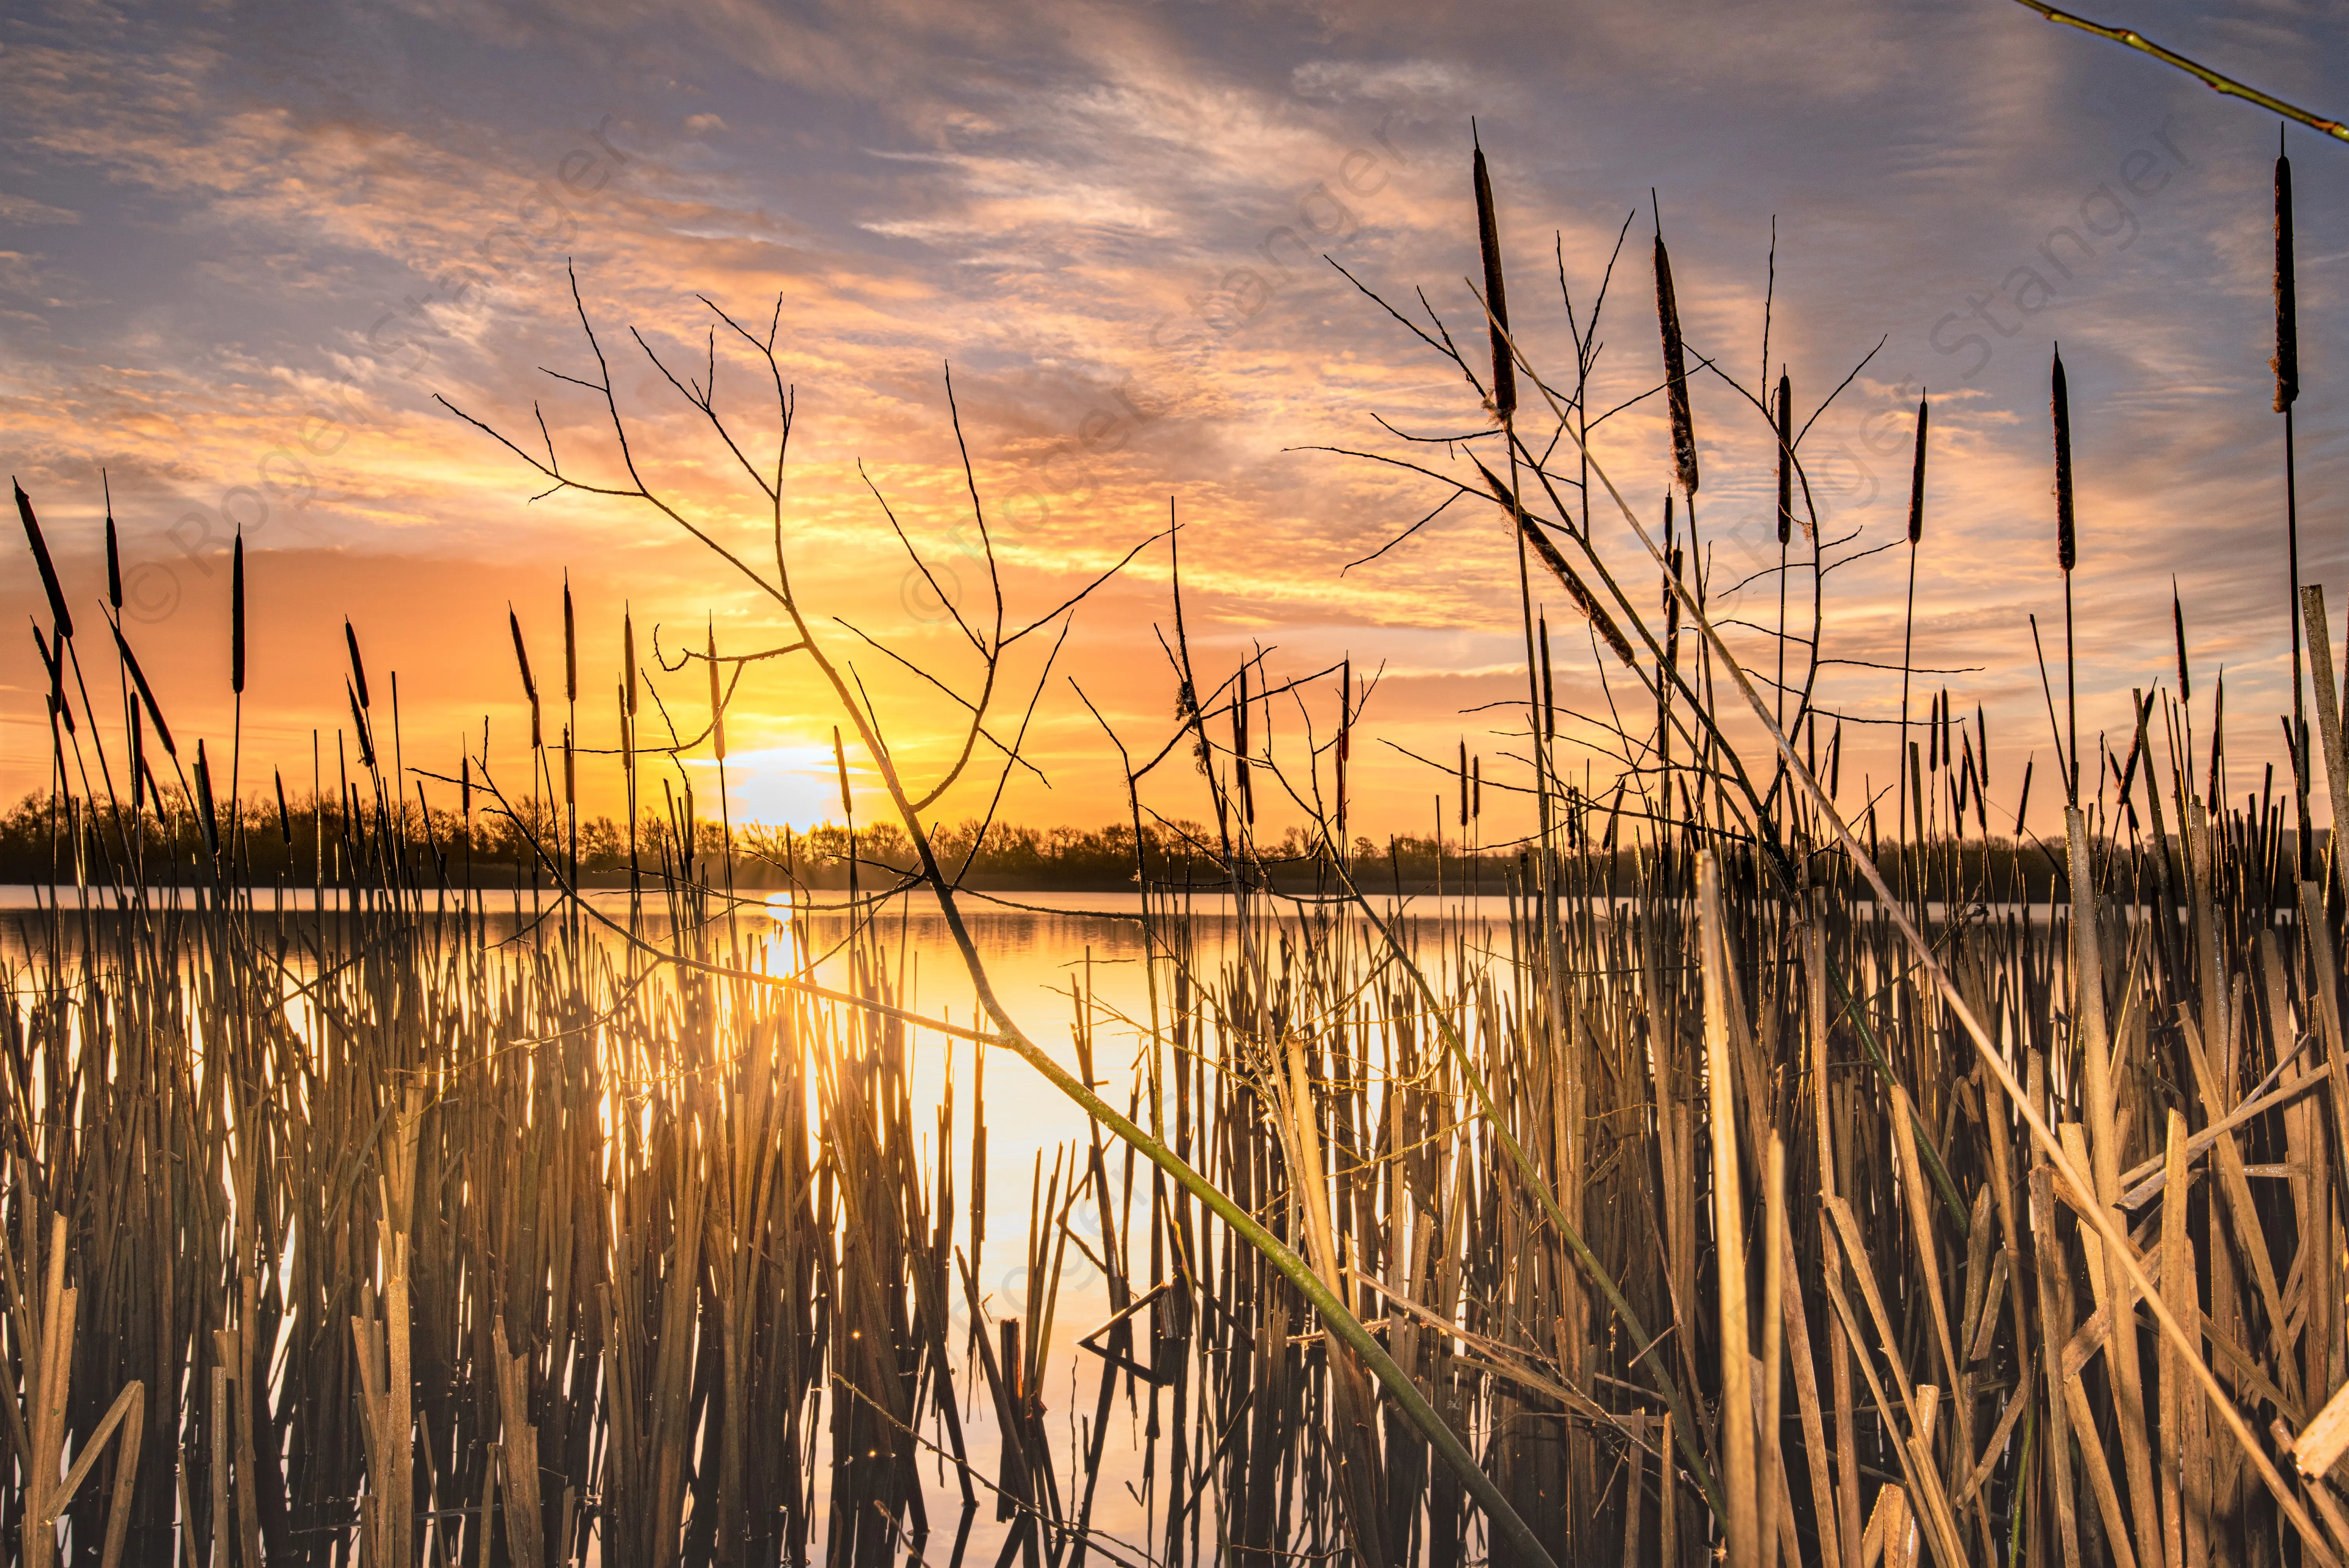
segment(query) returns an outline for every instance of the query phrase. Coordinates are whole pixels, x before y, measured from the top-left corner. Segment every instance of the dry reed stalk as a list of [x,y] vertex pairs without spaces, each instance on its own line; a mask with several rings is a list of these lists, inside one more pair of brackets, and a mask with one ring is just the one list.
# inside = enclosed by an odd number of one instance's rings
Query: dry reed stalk
[[[511,1355],[502,1314],[492,1318],[493,1364],[501,1420],[500,1465],[507,1503],[504,1512],[506,1549],[515,1568],[544,1568],[545,1559],[542,1527],[537,1431],[529,1415],[528,1364],[526,1358]],[[489,1533],[485,1526],[481,1537],[485,1553]]]
[[1786,1488],[1782,1439],[1782,1418],[1787,1236],[1785,1190],[1785,1147],[1775,1130],[1770,1136],[1765,1168],[1763,1313],[1764,1349],[1758,1401],[1760,1441],[1757,1458],[1762,1480],[1757,1536],[1764,1557],[1771,1557],[1780,1544],[1780,1527],[1785,1525],[1787,1560],[1799,1563],[1800,1554],[1794,1542],[1791,1501],[1781,1502]]
[[[2312,661],[2310,670],[2317,708],[2319,742],[2323,755],[2325,782],[2335,823],[2349,823],[2349,758],[2344,758],[2340,693],[2333,683],[2329,651],[2329,633],[2323,588],[2312,583],[2301,589],[2301,608],[2310,646],[2323,655]],[[2330,857],[2344,889],[2349,891],[2349,856],[2336,852]]]
[[1751,1347],[1737,1126],[1733,1088],[1735,1076],[1731,1033],[1731,964],[1718,861],[1709,850],[1697,859],[1704,977],[1704,1030],[1712,1140],[1714,1239],[1718,1252],[1721,1412],[1719,1435],[1723,1486],[1729,1504],[1724,1524],[1731,1568],[1760,1568],[1764,1543],[1761,1532],[1761,1483],[1751,1410]]

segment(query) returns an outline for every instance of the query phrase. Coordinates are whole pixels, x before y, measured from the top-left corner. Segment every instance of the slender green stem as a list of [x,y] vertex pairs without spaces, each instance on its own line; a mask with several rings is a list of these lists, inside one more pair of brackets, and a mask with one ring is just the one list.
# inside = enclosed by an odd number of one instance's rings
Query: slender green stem
[[2222,75],[2148,39],[2135,29],[2105,26],[2055,8],[2038,0],[2016,0],[2049,20],[2104,37],[2149,55],[2195,77],[2223,95],[2233,96],[2344,141],[2349,141],[2349,126],[2339,120],[2326,119]]

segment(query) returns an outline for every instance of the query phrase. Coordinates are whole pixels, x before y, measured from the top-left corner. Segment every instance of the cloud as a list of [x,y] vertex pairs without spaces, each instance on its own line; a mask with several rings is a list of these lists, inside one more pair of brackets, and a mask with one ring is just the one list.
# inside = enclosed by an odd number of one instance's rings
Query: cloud
[[[297,12],[7,21],[9,192],[0,199],[0,423],[83,591],[92,583],[100,466],[140,562],[174,574],[180,608],[142,634],[178,659],[203,723],[220,561],[237,519],[322,628],[347,607],[417,649],[411,712],[445,743],[488,707],[506,735],[518,711],[501,661],[506,596],[541,635],[561,565],[595,612],[766,634],[758,591],[642,500],[562,494],[431,399],[438,393],[601,487],[627,488],[596,380],[564,269],[574,268],[648,487],[758,571],[771,569],[775,514],[680,384],[708,383],[762,472],[778,438],[766,366],[697,295],[765,335],[797,399],[781,521],[795,579],[844,619],[955,683],[971,676],[881,507],[972,607],[992,610],[968,490],[975,481],[1014,611],[1048,609],[1174,515],[1188,630],[1201,656],[1391,665],[1394,735],[1423,752],[1498,727],[1523,641],[1515,544],[1499,510],[1472,493],[1371,566],[1344,570],[1476,479],[1460,441],[1495,442],[1462,372],[1324,261],[1481,366],[1464,142],[1472,112],[1493,159],[1517,336],[1563,396],[1617,241],[1589,386],[1594,454],[1652,526],[1668,474],[1648,250],[1649,189],[1658,191],[1698,370],[1698,562],[1734,609],[1757,662],[1776,652],[1771,438],[1748,396],[1785,366],[1806,416],[1878,340],[1886,346],[1804,439],[1812,495],[1844,560],[1828,573],[1823,652],[1885,663],[1905,637],[1907,433],[1919,388],[1933,388],[1935,445],[1915,645],[2018,738],[2036,732],[2026,614],[2061,610],[2046,543],[2045,352],[2059,331],[2073,374],[2083,488],[2083,699],[2110,708],[2165,666],[2169,573],[2185,583],[2199,655],[2236,671],[2233,712],[2277,708],[2279,438],[2264,403],[2266,128],[2030,19],[1842,1],[1804,21],[1703,0],[1445,12],[1394,4],[1192,7],[600,2],[578,8],[409,5],[315,21]],[[1085,610],[1040,704],[1035,739],[1054,785],[1013,781],[1015,810],[1090,822],[1121,789],[1063,676],[1138,734],[1164,727],[1171,562],[1158,545]],[[2017,324],[2013,277],[2174,116],[2180,161],[2057,285],[2053,303]],[[2303,160],[2302,321],[2311,387],[2337,362],[2347,181]],[[855,645],[919,767],[955,743],[953,711],[887,656]],[[819,740],[823,692],[764,675],[740,744],[785,757]],[[1620,667],[1593,662],[1573,606],[1536,581],[1576,703],[1641,702]],[[2321,392],[2302,405],[2301,498],[2311,521],[2336,510],[2348,441]],[[1644,612],[1657,577],[1599,490],[1587,500],[1601,557]],[[1855,664],[1827,667],[1826,700],[1857,717],[1898,703],[1898,681]],[[2179,32],[2178,45],[2274,51],[2284,22]],[[295,683],[268,720],[298,740],[328,697]],[[1374,799],[1416,799],[1425,779],[1392,760],[1363,765]],[[37,702],[11,700],[9,767],[37,757]],[[2348,561],[2313,520],[2302,534],[2312,576]],[[1571,460],[1537,510],[1582,517]],[[283,651],[296,668],[332,655],[307,629]],[[2337,62],[2340,40],[2311,32],[2296,54]],[[1806,637],[1808,574],[1795,575],[1789,615]]]

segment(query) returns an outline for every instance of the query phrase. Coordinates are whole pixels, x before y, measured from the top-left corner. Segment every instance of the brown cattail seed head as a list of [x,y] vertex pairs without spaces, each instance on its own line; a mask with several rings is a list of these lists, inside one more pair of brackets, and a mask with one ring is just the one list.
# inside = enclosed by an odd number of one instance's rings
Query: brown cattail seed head
[[2173,583],[2173,617],[2176,648],[2177,665],[2181,702],[2190,702],[2190,676],[2182,614],[2182,604]]
[[15,487],[16,502],[51,608],[53,624],[60,642],[70,637],[73,632],[72,622],[64,593],[41,530],[27,495],[19,485]]
[[626,675],[626,712],[633,718],[638,711],[638,671],[634,645],[632,616],[624,610],[624,660]]
[[1488,326],[1493,364],[1492,405],[1496,416],[1505,420],[1513,416],[1516,404],[1513,358],[1506,334],[1508,321],[1495,204],[1485,156],[1479,144],[1473,152],[1473,179],[1486,304],[1490,315]]
[[2051,396],[2055,469],[2054,493],[2056,501],[2059,568],[2068,574],[2076,565],[2076,546],[2071,431],[2066,377],[2059,350],[2053,359]]
[[519,625],[518,615],[510,605],[510,628],[520,675],[532,712],[532,746],[534,751],[542,743],[540,706],[523,634]]
[[721,762],[726,755],[726,744],[723,725],[723,706],[719,659],[715,645],[713,623],[709,628],[706,656],[709,673],[709,695],[712,720],[711,731],[714,754]]
[[1699,472],[1685,368],[1683,345],[1668,253],[1659,228],[1655,240],[1653,256],[1657,305],[1662,342],[1662,354],[1677,477],[1683,490],[1692,497],[1699,485]]
[[616,700],[618,710],[620,738],[624,773],[633,776],[635,759],[632,729],[626,706],[626,693],[625,686],[616,685]]
[[347,616],[345,625],[347,645],[357,707],[363,710],[369,707],[367,682],[354,627]]
[[208,849],[217,857],[220,848],[213,797],[213,789],[203,742],[200,738],[195,764],[195,779],[199,799],[200,821]]
[[2273,409],[2285,412],[2299,396],[2291,170],[2288,158],[2280,155],[2275,164],[2274,260],[2274,285],[2276,321],[2276,351],[2271,365],[2276,377]]
[[1916,429],[1908,532],[1908,540],[1913,546],[1920,542],[1924,519],[1927,444],[1930,410],[1928,401],[1920,396]]
[[110,481],[102,469],[102,485],[105,496],[105,532],[109,602],[111,607],[119,614],[122,606],[122,584],[117,529],[110,504]]
[[232,593],[232,684],[233,693],[241,696],[245,686],[245,634],[246,618],[244,551],[240,530],[235,539],[233,560]]
[[1792,507],[1792,455],[1791,387],[1790,378],[1783,369],[1776,392],[1777,479],[1777,538],[1782,546],[1789,543],[1794,520]]

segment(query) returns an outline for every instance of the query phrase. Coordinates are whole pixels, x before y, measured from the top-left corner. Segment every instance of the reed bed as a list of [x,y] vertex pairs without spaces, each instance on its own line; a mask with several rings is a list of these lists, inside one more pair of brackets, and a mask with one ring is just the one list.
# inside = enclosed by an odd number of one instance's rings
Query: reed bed
[[[120,722],[100,736],[60,582],[27,500],[19,500],[50,601],[53,900],[20,927],[0,1083],[0,1363],[9,1387],[0,1526],[24,1562],[416,1564],[1359,1562],[1403,1563],[2320,1564],[2349,1553],[2336,1462],[2349,1447],[2349,1112],[2341,996],[2349,864],[2298,823],[2349,820],[2349,775],[2322,589],[2301,587],[2316,762],[2234,802],[2220,703],[2198,726],[2180,616],[2178,684],[2137,696],[2127,753],[2084,760],[2046,688],[2064,838],[1992,833],[1990,726],[1934,694],[1911,741],[1905,656],[1896,816],[1840,813],[1840,730],[1816,701],[1824,560],[1783,375],[1745,397],[1779,450],[1782,545],[1811,551],[1813,634],[1741,657],[1709,609],[1695,512],[1700,442],[1661,224],[1652,248],[1678,514],[1651,533],[1586,447],[1599,298],[1569,314],[1576,375],[1539,376],[1510,329],[1490,169],[1474,163],[1491,380],[1443,331],[1421,334],[1490,417],[1469,474],[1417,469],[1495,512],[1524,550],[1531,836],[1454,859],[1448,891],[1502,894],[1502,917],[1416,918],[1400,864],[1348,837],[1346,767],[1364,700],[1350,669],[1202,678],[1174,602],[1174,737],[1127,757],[1144,1006],[1113,1009],[1079,979],[1066,1043],[1035,1040],[996,997],[942,845],[796,599],[768,588],[900,807],[888,854],[844,825],[845,898],[798,887],[786,944],[742,903],[743,844],[678,789],[626,830],[632,897],[615,909],[579,894],[575,726],[548,722],[516,619],[517,670],[534,712],[527,787],[464,760],[457,836],[419,801],[394,722],[378,737],[354,632],[347,760],[330,804],[251,810],[199,745],[189,770],[119,629]],[[1654,710],[1610,732],[1623,771],[1605,791],[1570,774],[1539,571]],[[988,1189],[988,1093],[1034,1096],[1033,1071],[1071,1101],[1074,1135],[1011,1194]],[[933,898],[982,1004],[968,1026],[918,1008],[889,912]],[[707,634],[708,730],[657,747],[635,733],[636,668],[622,671],[618,754],[632,803],[672,757],[723,743],[727,658]],[[505,924],[463,868],[478,797],[518,869]],[[2094,557],[2068,484],[2071,407],[2055,365],[2061,589]],[[1143,822],[1167,758],[1204,778],[1211,823]],[[1474,850],[1488,771],[1465,745],[1441,770]],[[1106,1315],[1071,1322],[1060,1287],[1074,1248],[1101,1270]],[[1018,639],[999,614],[967,632],[988,691]],[[1591,510],[1612,502],[1650,556],[1601,551]],[[1907,542],[1928,550],[1923,408]],[[987,1248],[1021,1260],[1022,1295],[985,1291]],[[941,1052],[947,1092],[916,1095],[918,1051]],[[1273,724],[1302,702],[1331,710],[1319,730]],[[1259,800],[1306,823],[1256,836]],[[781,517],[781,479],[743,463]]]

